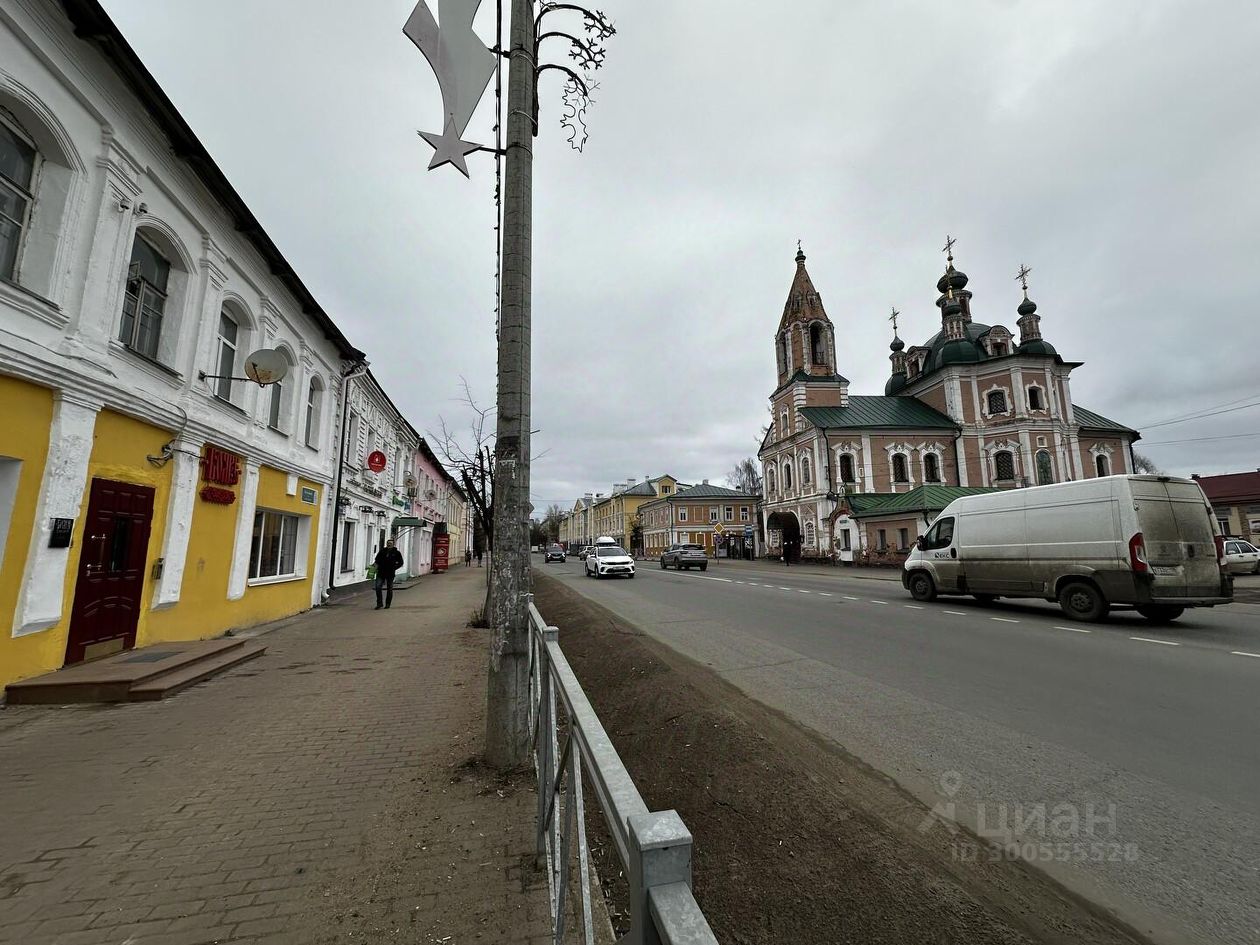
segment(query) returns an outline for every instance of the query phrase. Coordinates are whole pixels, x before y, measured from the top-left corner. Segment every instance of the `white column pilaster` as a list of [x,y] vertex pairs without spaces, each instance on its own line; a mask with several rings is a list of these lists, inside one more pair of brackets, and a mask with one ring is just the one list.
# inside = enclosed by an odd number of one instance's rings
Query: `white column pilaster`
[[161,555],[164,560],[162,577],[158,580],[151,607],[156,610],[172,606],[179,602],[196,501],[199,461],[201,441],[181,439],[174,444],[174,456],[171,463],[171,485],[166,527]]
[[14,615],[12,633],[15,637],[47,629],[60,623],[71,548],[48,548],[52,518],[77,518],[86,511],[83,506],[89,460],[92,452],[94,427],[101,404],[63,391],[54,393],[54,403],[48,450],[26,566]]
[[874,492],[874,478],[873,463],[871,453],[871,442],[869,434],[863,434],[861,438],[862,445],[863,477],[864,479],[862,492]]
[[228,587],[228,600],[237,600],[244,596],[246,590],[259,479],[259,462],[247,459],[244,463],[235,536]]

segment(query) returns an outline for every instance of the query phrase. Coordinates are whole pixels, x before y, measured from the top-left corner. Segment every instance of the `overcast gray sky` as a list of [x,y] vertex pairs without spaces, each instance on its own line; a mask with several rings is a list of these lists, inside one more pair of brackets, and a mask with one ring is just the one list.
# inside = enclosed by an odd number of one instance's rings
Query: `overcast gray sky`
[[[1139,447],[1169,473],[1244,471],[1260,467],[1260,406],[1157,428],[1149,425],[1220,404],[1260,402],[1260,320],[1255,316],[1260,248],[1260,8],[1253,2],[953,0],[949,3],[830,0],[606,0],[617,29],[589,118],[591,139],[583,155],[570,151],[559,125],[560,80],[544,78],[535,178],[534,285],[534,504],[539,507],[648,473],[718,481],[740,457],[753,454],[774,377],[773,337],[792,275],[798,237],[837,333],[840,367],[855,393],[881,393],[888,374],[889,307],[896,304],[907,344],[921,343],[940,327],[934,303],[946,232],[957,236],[956,263],[970,275],[975,319],[1016,329],[1017,267],[1027,262],[1045,337],[1079,367],[1072,377],[1075,402],[1144,431]],[[431,151],[414,131],[440,129],[440,93],[424,58],[400,32],[413,0],[166,0],[103,0],[108,11],[321,303],[371,359],[377,377],[420,432],[467,420],[457,401],[462,373],[485,404],[494,401],[492,158],[470,156],[471,183],[449,167],[425,171]],[[490,94],[464,137],[491,141]],[[485,41],[493,43],[493,2],[480,15]]]

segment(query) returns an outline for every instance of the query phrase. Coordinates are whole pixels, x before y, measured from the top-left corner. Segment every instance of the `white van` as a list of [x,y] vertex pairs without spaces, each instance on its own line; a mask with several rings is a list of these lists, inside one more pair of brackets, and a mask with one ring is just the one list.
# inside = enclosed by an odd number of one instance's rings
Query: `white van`
[[917,542],[904,564],[903,584],[917,601],[930,601],[940,594],[967,594],[982,600],[1012,597],[1056,599],[1065,613],[1077,620],[1101,620],[1113,605],[1131,605],[1151,621],[1171,621],[1189,607],[1210,607],[1232,601],[1232,580],[1225,566],[1224,543],[1211,507],[1195,480],[1131,474],[962,497],[949,504]]

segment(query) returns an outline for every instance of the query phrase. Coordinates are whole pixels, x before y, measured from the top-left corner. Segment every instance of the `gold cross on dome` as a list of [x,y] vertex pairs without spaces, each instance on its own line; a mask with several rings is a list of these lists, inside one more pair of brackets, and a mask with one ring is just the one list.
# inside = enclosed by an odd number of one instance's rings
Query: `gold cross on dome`
[[946,253],[948,259],[952,260],[952,247],[957,241],[951,236],[947,234],[947,237],[945,245],[942,251]]
[[1019,281],[1026,297],[1028,288],[1027,277],[1030,273],[1031,269],[1025,265],[1021,264],[1019,271],[1015,279]]
[[897,333],[897,318],[901,313],[894,307],[892,307],[891,314],[889,318],[893,325],[895,336]]

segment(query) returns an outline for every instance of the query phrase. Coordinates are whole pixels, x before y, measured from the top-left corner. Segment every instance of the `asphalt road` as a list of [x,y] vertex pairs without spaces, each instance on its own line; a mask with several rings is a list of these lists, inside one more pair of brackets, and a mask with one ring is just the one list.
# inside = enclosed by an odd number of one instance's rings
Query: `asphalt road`
[[1168,627],[1154,627],[1133,612],[1116,612],[1105,624],[1075,624],[1048,602],[999,602],[986,606],[958,598],[917,605],[897,582],[849,577],[840,571],[785,568],[766,562],[720,562],[705,573],[661,571],[655,562],[640,562],[636,579],[590,580],[574,559],[545,566],[548,572],[684,654],[712,667],[751,696],[821,733],[910,790],[941,816],[922,829],[949,829],[939,821],[955,820],[994,840],[996,855],[1020,855],[1160,942],[1260,943],[1260,604],[1191,611]]

